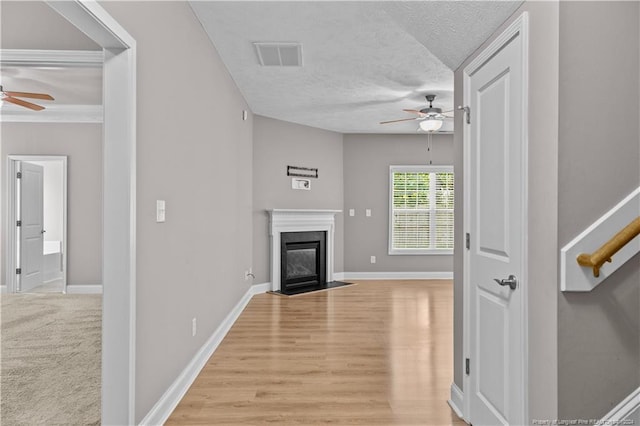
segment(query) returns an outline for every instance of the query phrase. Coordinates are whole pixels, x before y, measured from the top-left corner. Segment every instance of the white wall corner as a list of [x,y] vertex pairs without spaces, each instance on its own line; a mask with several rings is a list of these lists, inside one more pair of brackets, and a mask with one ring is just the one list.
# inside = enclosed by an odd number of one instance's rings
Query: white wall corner
[[452,382],[450,390],[450,398],[447,402],[451,408],[459,418],[464,420],[463,410],[462,409],[464,406],[464,394],[456,384]]
[[222,341],[251,299],[253,295],[263,293],[271,288],[269,282],[250,286],[241,299],[204,344],[198,351],[176,379],[170,386],[142,420],[139,425],[160,425],[165,423],[178,404],[184,396],[198,375],[209,359],[214,353]]
[[103,294],[103,287],[100,283],[96,285],[67,285],[65,293],[69,294]]
[[636,389],[602,418],[598,424],[606,425],[613,424],[624,425],[622,424],[635,425],[640,424],[640,387]]

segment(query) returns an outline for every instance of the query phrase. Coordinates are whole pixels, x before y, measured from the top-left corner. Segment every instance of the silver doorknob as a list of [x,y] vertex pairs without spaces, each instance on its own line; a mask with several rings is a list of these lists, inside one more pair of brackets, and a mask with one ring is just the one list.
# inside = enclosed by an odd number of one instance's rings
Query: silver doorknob
[[513,275],[508,275],[510,276],[506,279],[494,279],[499,285],[504,286],[509,286],[510,290],[515,290],[517,286],[517,280],[515,276]]
[[41,234],[44,234],[46,231],[47,230],[41,230]]

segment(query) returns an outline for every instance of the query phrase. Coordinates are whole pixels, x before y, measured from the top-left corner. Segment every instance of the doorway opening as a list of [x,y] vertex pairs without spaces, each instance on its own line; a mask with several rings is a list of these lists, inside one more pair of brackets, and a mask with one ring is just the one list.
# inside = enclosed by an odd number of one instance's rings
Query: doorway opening
[[9,245],[6,255],[8,292],[13,293],[32,292],[65,293],[67,284],[67,156],[10,155],[8,159],[8,180],[9,184],[8,213],[9,224],[7,228]]

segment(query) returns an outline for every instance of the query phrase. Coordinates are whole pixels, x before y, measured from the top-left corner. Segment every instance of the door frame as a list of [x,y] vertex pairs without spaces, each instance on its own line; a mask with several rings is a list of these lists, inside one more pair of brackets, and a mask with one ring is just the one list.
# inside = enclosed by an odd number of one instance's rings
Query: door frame
[[103,275],[102,354],[102,424],[135,424],[136,272],[136,45],[136,40],[95,0],[74,0],[68,1],[44,0],[48,5],[100,46],[104,55],[103,72]]
[[[522,389],[523,420],[519,423],[527,423],[529,418],[528,393],[529,374],[528,367],[528,282],[528,196],[528,167],[529,67],[529,34],[528,13],[525,11],[517,18],[467,66],[463,69],[463,104],[471,108],[470,116],[473,111],[474,105],[469,105],[471,97],[470,88],[470,77],[507,44],[511,42],[518,42],[522,53],[523,80],[522,91],[522,157],[523,173],[521,186],[522,202],[522,221],[523,227],[521,254],[522,273],[519,279],[519,289],[522,293],[521,332],[523,345],[521,349],[523,374]],[[471,421],[470,376],[465,373],[465,360],[471,356],[470,338],[472,329],[472,318],[470,318],[470,308],[471,304],[470,295],[471,284],[470,279],[470,252],[466,247],[463,251],[463,355],[460,366],[463,376],[463,414],[465,420]],[[470,204],[470,192],[472,187],[470,176],[470,134],[466,124],[463,129],[463,183],[464,187],[463,204],[463,236],[470,232],[471,225]]]
[[61,161],[63,169],[63,231],[62,252],[63,260],[62,264],[63,284],[63,293],[66,293],[67,281],[67,240],[68,236],[67,227],[67,156],[31,155],[9,155],[7,159],[7,174],[6,181],[8,186],[7,191],[8,196],[7,203],[7,217],[6,226],[7,234],[5,246],[5,256],[7,268],[6,273],[7,293],[13,293],[17,292],[17,275],[15,271],[17,267],[17,232],[16,221],[17,193],[16,189],[17,185],[17,162],[44,161]]

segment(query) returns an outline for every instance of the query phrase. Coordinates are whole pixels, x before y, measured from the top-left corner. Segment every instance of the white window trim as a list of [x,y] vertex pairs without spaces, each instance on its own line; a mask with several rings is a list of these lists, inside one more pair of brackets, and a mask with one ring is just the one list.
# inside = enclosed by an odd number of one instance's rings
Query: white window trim
[[[417,165],[391,165],[389,168],[389,189],[388,202],[389,206],[388,235],[388,255],[453,255],[453,249],[396,249],[392,248],[393,242],[392,234],[393,232],[393,174],[397,172],[404,173],[414,173],[418,172],[437,173],[454,173],[454,166]],[[431,206],[436,201],[432,200]]]

